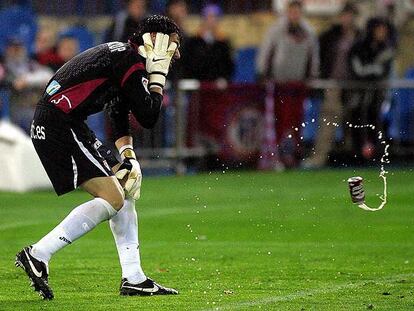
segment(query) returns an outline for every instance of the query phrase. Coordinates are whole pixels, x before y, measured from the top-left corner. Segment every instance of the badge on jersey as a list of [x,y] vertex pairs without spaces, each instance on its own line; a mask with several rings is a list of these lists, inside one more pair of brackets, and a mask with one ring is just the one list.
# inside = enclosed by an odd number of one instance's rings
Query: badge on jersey
[[148,89],[148,81],[149,83],[148,79],[147,79],[144,77],[142,77],[142,83],[144,88],[148,94],[150,93]]
[[47,87],[46,89],[46,93],[51,96],[55,94],[61,87],[61,85],[55,80],[53,80]]

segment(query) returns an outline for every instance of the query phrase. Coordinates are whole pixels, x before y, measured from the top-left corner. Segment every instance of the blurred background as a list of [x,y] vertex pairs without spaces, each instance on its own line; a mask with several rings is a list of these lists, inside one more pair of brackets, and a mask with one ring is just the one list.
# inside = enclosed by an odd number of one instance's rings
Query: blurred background
[[[307,0],[303,1],[271,0],[258,1],[250,0],[193,1],[177,0],[106,0],[100,1],[82,0],[50,1],[28,0],[24,1],[0,1],[0,122],[10,122],[29,134],[34,108],[47,82],[56,70],[75,55],[97,44],[112,41],[126,41],[142,18],[150,14],[167,14],[179,24],[184,34],[181,49],[182,59],[174,64],[166,91],[162,115],[155,129],[146,131],[134,122],[133,129],[137,153],[147,174],[184,174],[207,170],[250,169],[275,170],[357,166],[378,166],[384,150],[379,135],[390,143],[391,163],[397,165],[412,165],[414,158],[414,54],[414,0],[349,1],[335,0]],[[102,141],[111,142],[111,131],[105,115],[101,113],[91,117],[87,122]],[[7,154],[7,128],[0,135],[0,153]],[[354,125],[371,125],[360,129]]]

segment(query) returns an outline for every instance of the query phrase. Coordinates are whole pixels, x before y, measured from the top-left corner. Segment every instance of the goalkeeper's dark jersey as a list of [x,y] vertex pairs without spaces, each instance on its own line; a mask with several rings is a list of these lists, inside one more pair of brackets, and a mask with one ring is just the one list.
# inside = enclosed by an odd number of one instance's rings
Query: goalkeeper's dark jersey
[[129,115],[131,111],[142,126],[148,128],[153,127],[158,117],[161,105],[162,96],[156,93],[150,93],[147,88],[147,74],[145,70],[145,59],[138,54],[134,46],[129,43],[111,42],[96,46],[76,56],[60,68],[49,82],[42,97],[41,103],[46,102],[68,115],[71,119],[84,120],[90,115],[106,109],[111,120],[115,140],[116,139],[129,133]]

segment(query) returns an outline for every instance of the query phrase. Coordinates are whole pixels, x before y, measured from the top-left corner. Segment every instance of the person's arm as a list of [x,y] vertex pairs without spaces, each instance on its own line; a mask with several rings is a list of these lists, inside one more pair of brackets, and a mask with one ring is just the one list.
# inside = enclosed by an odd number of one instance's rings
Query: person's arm
[[389,78],[389,77],[391,73],[392,65],[395,53],[394,48],[390,47],[380,53],[375,59],[375,63],[382,67],[382,71],[380,75],[376,78],[383,79]]
[[260,46],[257,57],[256,62],[256,70],[259,76],[266,76],[269,72],[271,67],[272,61],[271,56],[275,54],[277,35],[279,26],[272,26],[268,31],[264,37]]
[[232,58],[232,50],[229,42],[224,42],[223,45],[223,52],[222,56],[223,68],[223,77],[228,80],[230,80],[231,79],[234,72],[234,62]]
[[129,136],[123,136],[119,138],[115,141],[115,145],[118,150],[118,151],[122,151],[126,149],[132,149],[133,151],[133,141],[132,136],[128,135]]
[[107,111],[112,125],[113,138],[115,141],[115,145],[118,151],[122,161],[113,167],[112,168],[115,175],[128,194],[135,199],[140,198],[140,189],[142,178],[140,166],[136,159],[136,158],[133,146],[133,140],[130,134],[129,115],[129,107],[125,101],[118,98],[118,100],[114,100],[109,106]]
[[44,87],[53,75],[53,72],[48,68],[44,66],[36,65],[35,66],[35,70],[30,72],[28,72],[18,77],[13,83],[16,90],[20,90],[25,88],[27,87],[29,88]]
[[320,61],[319,42],[317,37],[314,33],[310,33],[310,55],[309,78],[315,78],[319,77],[320,71]]
[[152,86],[149,90],[147,85],[148,81],[146,77],[146,72],[142,70],[134,73],[124,84],[122,88],[124,96],[128,102],[131,111],[136,120],[140,123],[141,126],[147,129],[150,129],[154,127],[159,117],[161,110],[163,98],[163,89],[159,86]]
[[127,193],[136,200],[140,198],[140,191],[142,180],[142,176],[141,169],[136,157],[133,146],[133,141],[131,136],[124,136],[117,139],[115,143],[121,157],[122,162],[116,170],[115,175],[122,184]]
[[48,68],[44,66],[36,66],[36,69],[32,72],[30,72],[24,75],[24,77],[29,87],[44,87],[53,75],[53,71]]
[[138,51],[141,56],[145,58],[145,63],[139,62],[133,65],[126,72],[121,81],[121,87],[123,95],[128,100],[130,109],[133,115],[142,126],[146,128],[152,128],[158,119],[162,105],[163,95],[163,89],[165,85],[167,76],[170,66],[171,60],[178,46],[178,42],[173,41],[169,44],[169,36],[161,33],[156,34],[155,42],[153,42],[150,33],[143,34],[144,45],[139,47]]
[[375,60],[371,60],[373,61],[367,63],[363,63],[360,57],[357,53],[353,53],[355,54],[351,54],[350,60],[351,70],[355,76],[356,77],[362,79],[367,79],[378,78],[384,75],[385,68],[383,64],[381,63],[376,63]]
[[353,46],[351,48],[349,52],[347,62],[348,60],[348,67],[352,78],[356,79],[360,79],[362,77],[360,72],[362,66],[361,61],[358,54],[359,54],[359,50],[361,49],[361,42],[355,42]]

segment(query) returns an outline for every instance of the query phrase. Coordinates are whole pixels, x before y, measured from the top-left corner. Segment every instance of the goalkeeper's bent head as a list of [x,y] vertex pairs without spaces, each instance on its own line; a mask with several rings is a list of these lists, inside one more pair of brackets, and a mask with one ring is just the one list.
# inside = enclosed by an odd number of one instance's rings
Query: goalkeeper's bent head
[[128,40],[138,46],[143,45],[143,41],[142,36],[146,33],[162,33],[170,35],[174,33],[178,35],[178,39],[181,40],[181,33],[179,28],[177,24],[171,19],[166,16],[160,15],[153,15],[144,19],[139,25],[136,32]]

